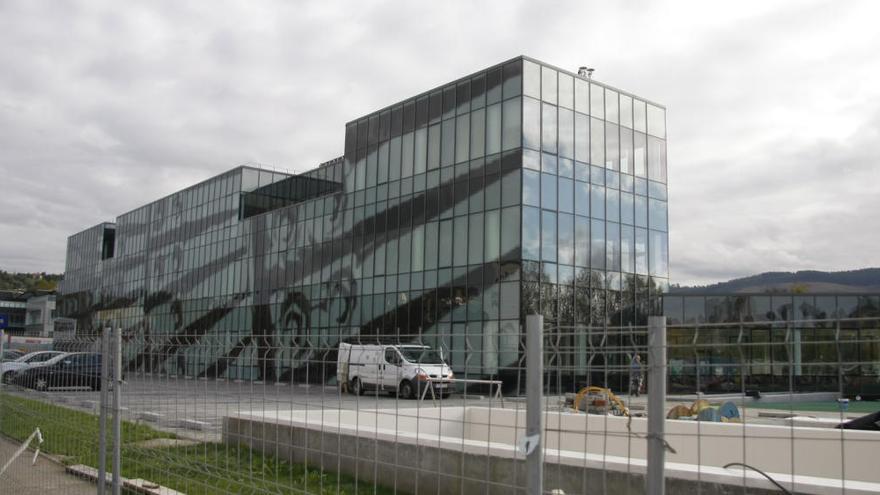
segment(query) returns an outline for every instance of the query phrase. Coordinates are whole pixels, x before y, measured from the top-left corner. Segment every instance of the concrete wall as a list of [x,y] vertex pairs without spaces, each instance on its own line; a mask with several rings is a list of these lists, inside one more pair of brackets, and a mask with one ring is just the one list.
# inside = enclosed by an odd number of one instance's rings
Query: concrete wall
[[[364,430],[359,434],[349,430],[328,428],[324,430],[286,422],[266,422],[258,417],[224,417],[223,434],[224,442],[234,445],[243,445],[289,462],[302,463],[323,471],[344,473],[361,480],[395,488],[398,493],[435,493],[439,495],[455,495],[476,493],[525,495],[526,474],[524,461],[512,456],[497,456],[493,450],[476,453],[443,443],[428,445],[411,443],[402,437],[396,440]],[[562,489],[569,495],[582,493],[617,493],[644,494],[644,468],[636,467],[630,472],[585,464],[577,465],[558,464],[549,459],[545,466],[545,490]],[[746,493],[744,488],[714,481],[708,472],[699,484],[693,480],[669,477],[666,483],[667,494],[690,494],[698,488],[703,495]],[[750,484],[747,493],[759,495],[776,494],[777,490],[763,488],[760,481],[749,478]]]
[[[880,433],[863,431],[756,424],[714,423],[681,420],[666,420],[667,441],[677,453],[667,453],[667,462],[721,467],[731,462],[744,462],[768,472],[880,483],[880,472],[877,468],[880,451]],[[549,449],[646,459],[646,419],[591,415],[571,413],[549,412],[545,414],[545,446]],[[466,414],[466,437],[470,439],[515,444],[525,432],[525,413],[521,410],[469,407]],[[635,436],[629,434],[627,424]]]

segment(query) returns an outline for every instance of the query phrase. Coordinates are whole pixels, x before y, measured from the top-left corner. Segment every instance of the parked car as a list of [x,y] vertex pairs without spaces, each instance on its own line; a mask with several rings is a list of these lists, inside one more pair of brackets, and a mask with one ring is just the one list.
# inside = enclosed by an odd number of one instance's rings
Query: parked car
[[341,343],[338,354],[337,377],[340,383],[348,383],[350,393],[361,394],[367,390],[380,390],[394,393],[405,398],[416,398],[430,383],[434,388],[434,393],[440,396],[448,396],[451,391],[452,370],[445,362],[440,352],[427,346],[409,345],[365,345]]
[[5,350],[0,358],[0,361],[5,362],[9,361],[13,361],[19,358],[25,354],[21,351],[15,350]]
[[69,353],[52,359],[43,366],[32,368],[16,373],[12,383],[38,390],[47,390],[51,388],[70,387],[87,387],[93,390],[101,390],[101,353]]
[[67,354],[59,351],[36,351],[24,355],[12,361],[2,363],[0,366],[0,378],[5,383],[11,383],[13,375],[18,372],[34,367],[45,365],[50,360],[60,355]]

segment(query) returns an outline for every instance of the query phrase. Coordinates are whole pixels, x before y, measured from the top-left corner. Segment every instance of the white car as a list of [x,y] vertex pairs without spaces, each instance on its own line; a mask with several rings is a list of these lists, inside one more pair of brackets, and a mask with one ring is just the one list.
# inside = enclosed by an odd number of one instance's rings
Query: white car
[[17,372],[39,366],[46,365],[49,360],[58,356],[68,354],[60,351],[38,351],[26,354],[12,361],[2,363],[0,366],[0,378],[5,383],[10,383],[13,376]]
[[454,376],[452,370],[444,361],[441,353],[427,346],[411,345],[365,345],[341,343],[338,354],[337,377],[340,384],[348,384],[350,392],[358,395],[367,390],[385,391],[394,393],[405,398],[417,398],[430,382],[437,396],[447,396],[451,391],[451,380]]

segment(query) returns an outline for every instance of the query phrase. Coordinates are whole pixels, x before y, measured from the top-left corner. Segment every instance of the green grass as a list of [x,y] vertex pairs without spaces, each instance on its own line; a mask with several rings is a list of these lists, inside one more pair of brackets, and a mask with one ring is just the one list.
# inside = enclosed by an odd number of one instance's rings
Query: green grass
[[[147,448],[139,443],[160,438],[176,438],[173,434],[162,432],[141,424],[122,422],[122,476],[129,478],[143,478],[188,494],[244,493],[372,494],[381,495],[395,493],[390,489],[365,482],[357,482],[351,477],[306,468],[302,465],[285,462],[244,447],[236,447],[218,443],[199,443],[194,445]],[[61,456],[65,464],[82,464],[98,467],[98,417],[94,415],[39,401],[0,393],[0,434],[23,442],[38,426],[43,434],[42,452]],[[107,456],[108,468],[112,458]]]
[[[757,401],[748,405],[749,408],[800,411],[825,412],[840,412],[840,405],[835,401],[797,402],[770,402],[766,403]],[[846,413],[862,413],[866,414],[875,412],[880,410],[880,401],[858,401],[850,400]]]

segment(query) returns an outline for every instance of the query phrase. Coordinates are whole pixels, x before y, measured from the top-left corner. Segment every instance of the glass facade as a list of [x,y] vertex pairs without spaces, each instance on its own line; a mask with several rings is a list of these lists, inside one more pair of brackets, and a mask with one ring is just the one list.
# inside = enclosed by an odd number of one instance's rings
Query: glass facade
[[345,126],[344,156],[297,176],[240,167],[71,237],[59,304],[61,315],[78,319],[80,330],[92,331],[110,322],[152,343],[129,366],[159,368],[203,337],[226,342],[211,355],[188,356],[194,373],[274,380],[321,380],[334,374],[332,369],[307,370],[300,364],[347,338],[393,335],[402,340],[418,339],[446,349],[456,372],[474,376],[503,375],[521,357],[518,333],[527,313],[542,312],[547,328],[572,325],[613,326],[645,324],[647,315],[660,313],[656,297],[668,287],[665,109],[650,102],[521,56],[352,121]]
[[739,392],[747,390],[774,391],[842,391],[846,396],[880,397],[880,295],[855,294],[803,295],[781,294],[741,295],[671,295],[663,296],[663,312],[667,319],[667,332],[670,391],[678,393],[709,392]]

